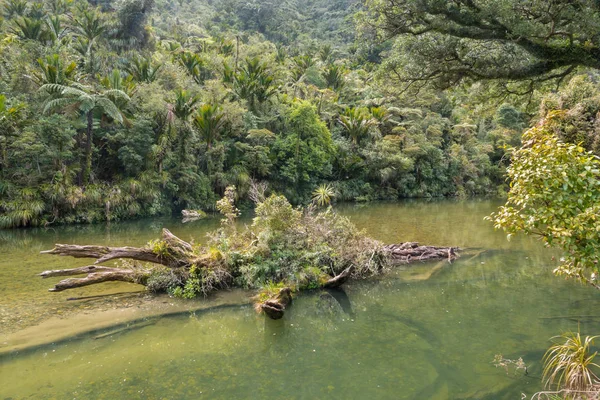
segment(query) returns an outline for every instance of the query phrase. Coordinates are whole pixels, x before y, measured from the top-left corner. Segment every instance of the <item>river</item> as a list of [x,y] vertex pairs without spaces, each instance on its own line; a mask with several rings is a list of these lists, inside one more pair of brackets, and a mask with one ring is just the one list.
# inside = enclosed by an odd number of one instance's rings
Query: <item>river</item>
[[[402,267],[376,279],[348,283],[342,292],[315,291],[298,296],[281,321],[272,321],[254,312],[244,291],[224,292],[210,298],[187,301],[145,294],[140,286],[115,282],[59,293],[46,291],[60,278],[43,280],[35,275],[43,270],[87,265],[86,261],[38,254],[58,243],[122,245],[139,246],[158,236],[164,226],[183,239],[201,242],[218,224],[218,217],[183,225],[179,220],[168,218],[86,226],[0,231],[0,399],[416,399],[517,399],[540,390],[541,359],[551,337],[579,327],[584,334],[600,333],[600,316],[595,315],[599,297],[592,289],[552,276],[556,254],[532,239],[516,237],[510,242],[483,219],[502,203],[496,200],[423,200],[336,206],[337,210],[377,239],[387,243],[418,241],[426,244],[459,246],[470,249],[454,263],[438,262]],[[496,353],[510,359],[524,358],[529,373],[496,367],[492,363]]]

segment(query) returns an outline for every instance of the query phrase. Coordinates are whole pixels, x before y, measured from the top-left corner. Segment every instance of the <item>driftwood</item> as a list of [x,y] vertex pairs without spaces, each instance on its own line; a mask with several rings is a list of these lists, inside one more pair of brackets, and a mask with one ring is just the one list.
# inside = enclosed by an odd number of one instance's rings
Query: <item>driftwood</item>
[[[84,246],[78,245],[57,244],[54,249],[41,253],[54,255],[96,259],[93,265],[84,266],[78,268],[46,271],[39,274],[42,278],[85,275],[85,277],[64,279],[56,284],[50,291],[57,292],[104,282],[115,281],[136,283],[145,285],[153,269],[136,268],[132,269],[116,268],[98,265],[105,262],[120,259],[129,259],[157,264],[171,268],[190,268],[194,265],[199,266],[208,266],[206,256],[199,255],[194,246],[172,234],[169,230],[163,228],[161,241],[149,246],[139,248],[135,247]],[[450,262],[456,258],[458,248],[446,247],[423,246],[413,242],[402,243],[383,247],[392,263],[408,264],[413,262],[446,259]],[[270,317],[274,319],[282,318],[286,307],[292,302],[291,288],[284,288],[275,296],[256,306]],[[356,267],[351,266],[336,276],[332,276],[322,287],[326,288],[338,288],[350,279]]]
[[96,258],[94,265],[70,269],[46,271],[38,275],[44,278],[80,275],[87,274],[87,277],[66,279],[59,282],[48,291],[57,292],[104,282],[116,281],[145,284],[152,270],[114,268],[97,265],[98,264],[117,259],[130,259],[162,265],[172,268],[189,267],[195,263],[201,263],[201,258],[195,256],[193,246],[172,234],[169,230],[163,228],[162,241],[165,246],[165,251],[158,254],[151,248],[92,246],[56,244],[54,250],[44,251],[40,253],[63,256],[70,256],[76,258]]
[[87,266],[73,269],[46,271],[38,275],[44,278],[62,276],[67,276],[87,274],[85,278],[75,278],[65,279],[55,284],[54,288],[49,289],[50,292],[60,292],[68,289],[72,289],[110,281],[117,281],[144,284],[150,273],[149,271],[139,271],[135,270],[93,266]]
[[400,263],[407,264],[413,262],[446,259],[451,262],[458,257],[456,252],[460,249],[453,247],[422,246],[415,242],[407,242],[405,243],[389,245],[383,247],[389,252],[392,263]]
[[100,264],[104,262],[116,259],[130,259],[158,264],[173,268],[188,267],[192,265],[196,260],[193,256],[193,248],[191,244],[184,241],[175,236],[168,229],[163,229],[162,234],[162,239],[169,251],[159,254],[155,253],[153,249],[146,247],[142,248],[130,247],[85,246],[76,245],[56,244],[54,249],[47,251],[42,251],[41,254],[47,254],[63,256],[70,256],[76,258],[93,258],[97,259],[94,264]]

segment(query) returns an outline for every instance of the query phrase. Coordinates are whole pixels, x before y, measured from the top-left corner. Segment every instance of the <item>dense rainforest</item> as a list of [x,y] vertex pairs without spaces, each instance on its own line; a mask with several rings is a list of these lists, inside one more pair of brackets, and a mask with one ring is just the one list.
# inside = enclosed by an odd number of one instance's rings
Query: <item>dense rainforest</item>
[[[0,0],[0,228],[108,221],[182,213],[193,218],[217,209],[223,216],[221,228],[211,234],[206,245],[185,242],[165,229],[162,237],[140,248],[95,246],[59,245],[45,253],[97,259],[95,265],[41,273],[42,277],[89,275],[60,281],[51,291],[60,291],[108,281],[124,281],[146,285],[149,290],[189,298],[236,286],[259,291],[258,308],[278,319],[296,291],[338,287],[348,279],[378,275],[394,261],[454,260],[458,255],[455,247],[421,246],[412,242],[386,246],[373,240],[328,206],[332,201],[365,201],[421,197],[506,195],[506,205],[486,218],[510,237],[521,232],[563,252],[553,272],[599,289],[600,227],[600,3],[596,0],[561,1],[479,0],[177,0]],[[555,393],[537,394],[534,398],[592,399],[600,396],[600,380],[595,374],[593,338],[577,332],[558,337],[544,357],[543,381]],[[236,223],[241,208],[256,206],[253,224],[241,231]],[[96,265],[119,257],[162,265],[152,269],[127,261],[118,268]],[[497,356],[493,363],[506,368],[527,369],[523,361]]]
[[316,187],[330,192],[336,201],[363,201],[409,197],[457,196],[504,193],[508,146],[518,146],[521,133],[537,113],[538,92],[526,98],[500,92],[487,86],[459,84],[447,91],[433,85],[407,91],[397,72],[405,41],[382,38],[362,2],[349,0],[279,1],[192,1],[134,0],[97,2],[58,0],[39,2],[5,0],[2,5],[0,37],[0,224],[3,228],[69,223],[83,223],[178,213],[184,209],[212,211],[228,185],[236,185],[239,204],[249,204],[248,192],[251,182],[267,182],[272,191],[284,194],[293,204],[307,203]]

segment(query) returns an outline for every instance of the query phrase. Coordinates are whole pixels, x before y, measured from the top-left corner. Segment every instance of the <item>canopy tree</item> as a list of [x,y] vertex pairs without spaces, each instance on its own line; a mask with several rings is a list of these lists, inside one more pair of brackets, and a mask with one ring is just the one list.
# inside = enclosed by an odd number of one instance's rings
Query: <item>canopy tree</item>
[[505,82],[526,82],[527,86],[522,93],[531,93],[539,83],[550,81],[560,81],[580,67],[600,69],[600,39],[597,28],[600,24],[600,2],[593,0],[563,1],[559,0],[541,1],[501,0],[370,0],[368,22],[388,38],[399,37],[388,63],[398,81],[419,87],[430,82],[441,88],[447,88],[465,81],[499,80]]

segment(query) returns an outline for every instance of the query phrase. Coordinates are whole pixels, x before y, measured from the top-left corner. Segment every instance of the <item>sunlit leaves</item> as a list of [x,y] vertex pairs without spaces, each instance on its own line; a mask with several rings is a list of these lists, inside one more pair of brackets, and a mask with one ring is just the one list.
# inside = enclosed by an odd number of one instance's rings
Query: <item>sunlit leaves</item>
[[332,200],[335,196],[335,192],[333,188],[330,184],[322,184],[313,191],[312,195],[312,199],[313,203],[317,205],[322,207],[328,205],[330,205]]
[[576,392],[584,392],[592,389],[592,387],[598,383],[598,378],[594,372],[600,370],[600,366],[593,362],[598,352],[592,353],[592,349],[593,343],[597,336],[591,337],[587,336],[582,338],[580,332],[575,333],[570,333],[554,338],[555,344],[548,349],[544,356],[544,366],[543,377],[548,387],[555,385],[560,389],[564,389]]
[[577,145],[564,143],[552,134],[552,130],[559,128],[564,112],[554,112],[549,114],[542,124],[528,131],[524,136],[524,146],[513,153],[513,162],[508,172],[511,183],[507,204],[491,217],[497,228],[502,228],[509,234],[523,233],[537,236],[547,245],[562,249],[564,253],[562,265],[554,271],[559,275],[576,278],[586,282],[595,283],[598,273],[598,263],[600,252],[600,221],[598,217],[600,210],[600,159]]

